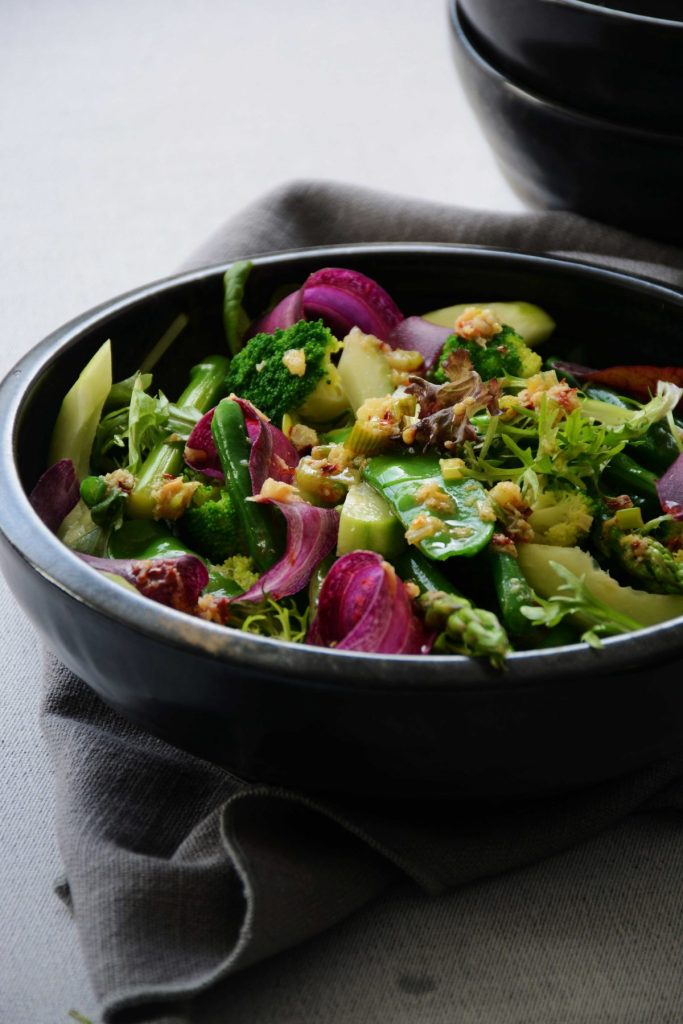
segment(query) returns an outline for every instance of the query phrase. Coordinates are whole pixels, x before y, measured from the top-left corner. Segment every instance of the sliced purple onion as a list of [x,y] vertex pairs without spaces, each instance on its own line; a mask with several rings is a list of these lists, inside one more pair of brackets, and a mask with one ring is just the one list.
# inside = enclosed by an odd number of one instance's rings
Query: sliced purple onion
[[412,316],[403,320],[394,327],[387,339],[390,347],[416,351],[422,355],[427,372],[436,364],[447,338],[453,334],[452,329],[432,323],[418,316]]
[[265,497],[257,496],[252,500],[275,505],[286,518],[287,530],[286,548],[282,558],[261,576],[257,582],[236,600],[243,601],[259,601],[269,597],[275,600],[297,593],[307,585],[314,570],[320,561],[336,547],[340,514],[335,510],[313,506],[304,501],[282,502]]
[[224,477],[220,461],[212,433],[211,426],[215,409],[211,409],[202,417],[193,429],[189,437],[184,450],[184,459],[188,466],[193,469],[222,482]]
[[76,505],[80,498],[80,488],[73,462],[66,458],[55,463],[42,474],[28,497],[34,510],[47,527],[55,533],[64,519]]
[[657,492],[663,512],[670,515],[677,520],[683,520],[683,454],[680,454],[656,484]]
[[411,601],[404,583],[399,579],[392,566],[378,554],[368,551],[354,551],[343,556],[335,562],[322,584],[318,602],[318,612],[309,632],[308,643],[337,649],[389,654],[412,654],[427,653],[430,645],[421,620],[414,614]]
[[284,329],[303,319],[322,319],[337,337],[344,337],[354,326],[383,340],[387,339],[392,329],[403,320],[403,315],[389,294],[374,280],[356,271],[344,268],[325,268],[311,274],[302,287],[288,295],[270,311],[255,320],[245,336],[245,341],[258,333],[272,333],[277,329]]
[[258,333],[265,333],[272,334],[278,329],[284,329],[304,318],[303,289],[298,289],[287,296],[276,305],[273,309],[259,317],[251,324],[244,338],[245,342]]
[[143,560],[102,558],[82,553],[77,553],[82,560],[97,570],[119,576],[133,585],[146,597],[157,602],[184,612],[193,612],[196,608],[197,602],[209,579],[208,569],[200,559],[191,555]]
[[295,447],[282,431],[277,428],[248,401],[238,398],[233,398],[243,412],[247,434],[251,442],[251,450],[249,460],[249,468],[253,494],[259,494],[265,480],[270,478],[287,483],[292,482],[295,470],[300,460],[300,455]]
[[344,268],[325,268],[310,275],[303,287],[303,299],[304,311],[307,319],[323,319],[337,337],[344,337],[354,326],[383,340],[387,339],[393,327],[403,320],[403,315],[389,294],[374,280],[358,272]]

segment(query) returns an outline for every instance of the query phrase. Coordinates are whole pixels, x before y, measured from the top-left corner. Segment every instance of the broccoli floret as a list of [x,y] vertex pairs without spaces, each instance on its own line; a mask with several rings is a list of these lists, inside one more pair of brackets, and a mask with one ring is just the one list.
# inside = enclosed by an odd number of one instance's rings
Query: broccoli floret
[[187,545],[214,564],[219,564],[244,550],[244,541],[241,520],[228,491],[214,488],[209,485],[201,485],[194,493],[192,503],[178,521],[178,526],[181,537]]
[[336,368],[329,358],[340,346],[329,329],[320,321],[300,320],[289,328],[276,330],[273,334],[260,333],[251,338],[247,344],[232,360],[226,380],[228,390],[249,401],[271,419],[278,420],[287,412],[298,412],[317,421],[336,418],[348,406]]
[[509,376],[527,378],[539,372],[542,362],[541,357],[526,345],[522,337],[516,333],[512,327],[504,324],[500,331],[481,344],[481,340],[467,340],[455,334],[446,339],[436,368],[432,374],[432,379],[438,383],[444,383],[449,379],[443,367],[450,354],[458,349],[465,349],[470,357],[473,367],[484,381],[497,377]]
[[528,521],[534,532],[534,542],[565,547],[575,547],[590,531],[596,510],[596,502],[583,490],[558,490],[543,491],[536,499],[530,502],[531,512]]

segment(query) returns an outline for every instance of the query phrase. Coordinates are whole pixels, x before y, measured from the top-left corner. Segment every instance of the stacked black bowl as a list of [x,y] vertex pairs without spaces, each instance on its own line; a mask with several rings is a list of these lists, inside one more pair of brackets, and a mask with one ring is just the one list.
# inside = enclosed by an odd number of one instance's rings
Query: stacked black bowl
[[601,3],[578,0],[450,0],[455,60],[465,89],[504,173],[517,192],[535,205],[573,211],[660,240],[683,245],[683,0],[611,0]]

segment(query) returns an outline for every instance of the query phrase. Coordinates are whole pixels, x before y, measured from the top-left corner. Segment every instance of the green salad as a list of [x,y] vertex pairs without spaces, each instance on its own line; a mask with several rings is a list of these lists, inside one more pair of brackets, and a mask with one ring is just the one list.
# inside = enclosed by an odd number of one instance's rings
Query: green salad
[[188,324],[179,317],[131,377],[114,381],[110,341],[100,347],[63,399],[52,437],[48,468],[30,495],[34,510],[68,547],[100,573],[148,598],[220,626],[289,642],[388,655],[464,655],[484,658],[500,668],[510,652],[584,642],[599,648],[604,639],[683,615],[683,429],[677,418],[683,369],[653,366],[592,368],[541,357],[556,324],[540,307],[521,301],[467,302],[406,317],[381,284],[350,268],[323,268],[253,320],[242,303],[252,264],[235,263],[224,276],[224,345],[195,364],[181,394],[167,396],[154,386],[156,365],[173,359],[173,344]]

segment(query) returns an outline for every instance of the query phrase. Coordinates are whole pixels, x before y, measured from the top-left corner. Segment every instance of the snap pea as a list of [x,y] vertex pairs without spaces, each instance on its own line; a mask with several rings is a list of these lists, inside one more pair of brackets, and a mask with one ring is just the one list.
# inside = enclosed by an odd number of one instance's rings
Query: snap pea
[[411,548],[394,560],[394,566],[398,575],[405,581],[412,580],[419,588],[421,593],[432,591],[439,591],[453,594],[458,597],[465,597],[438,568],[434,563],[413,548]]
[[263,572],[275,563],[279,555],[279,546],[276,532],[268,507],[248,500],[252,495],[252,485],[249,470],[250,449],[242,411],[237,403],[229,399],[225,399],[217,405],[212,421],[212,433],[217,449],[227,488],[240,516],[249,554],[259,572]]
[[511,635],[517,637],[526,636],[533,628],[532,622],[522,614],[521,607],[537,604],[535,595],[525,577],[514,554],[491,545],[487,550],[487,558],[490,567],[503,624]]
[[411,456],[404,458],[389,456],[378,456],[370,459],[363,470],[363,478],[386,498],[406,530],[417,538],[414,542],[421,552],[431,559],[443,560],[456,555],[473,556],[488,543],[493,533],[494,521],[485,489],[478,481],[467,479],[445,481],[441,473],[438,456]]

